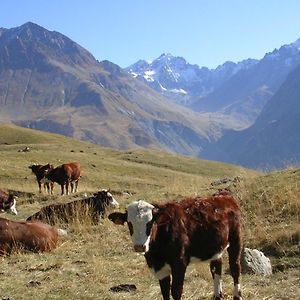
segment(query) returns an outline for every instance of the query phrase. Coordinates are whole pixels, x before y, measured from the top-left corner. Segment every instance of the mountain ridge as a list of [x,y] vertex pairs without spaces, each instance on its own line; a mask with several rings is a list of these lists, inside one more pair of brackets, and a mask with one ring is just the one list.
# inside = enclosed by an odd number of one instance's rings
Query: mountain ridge
[[299,131],[300,109],[300,66],[297,66],[290,74],[278,90],[265,106],[254,124],[250,127],[242,131],[230,131],[227,133],[214,144],[209,145],[201,154],[202,158],[209,159],[216,159],[225,162],[237,164],[247,167],[265,170],[271,170],[275,168],[285,168],[291,166],[300,164],[300,140]]
[[90,53],[75,42],[61,34],[54,31],[49,31],[38,25],[30,22],[18,27],[1,31],[0,40],[0,103],[2,107],[0,116],[3,121],[10,121],[23,126],[67,135],[101,144],[105,146],[123,149],[138,147],[160,148],[170,151],[174,151],[184,154],[191,155],[201,151],[202,143],[216,133],[210,129],[213,123],[219,132],[217,121],[211,122],[208,116],[200,115],[189,110],[175,105],[170,106],[168,101],[161,95],[139,81],[134,79],[114,63],[107,61],[98,62]]

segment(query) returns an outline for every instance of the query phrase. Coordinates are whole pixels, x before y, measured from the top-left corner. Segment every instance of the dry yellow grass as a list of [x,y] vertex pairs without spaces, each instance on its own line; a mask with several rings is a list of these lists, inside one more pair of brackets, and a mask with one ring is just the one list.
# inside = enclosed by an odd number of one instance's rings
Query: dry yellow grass
[[[300,282],[299,239],[296,241],[300,213],[299,198],[300,194],[299,185],[300,169],[291,169],[265,175],[230,165],[207,162],[160,152],[136,151],[119,152],[66,138],[22,129],[16,142],[13,135],[7,134],[4,140],[0,138],[0,188],[10,189],[19,192],[18,209],[20,214],[14,217],[6,214],[0,216],[12,219],[24,219],[44,205],[56,202],[62,202],[81,197],[84,192],[90,193],[102,188],[111,188],[116,199],[121,203],[121,210],[131,201],[142,198],[152,201],[164,201],[192,195],[206,195],[215,192],[209,183],[219,178],[241,176],[241,182],[230,186],[240,203],[243,215],[243,231],[246,246],[262,248],[273,254],[272,261],[283,270],[268,277],[246,275],[242,276],[242,287],[244,299],[298,299]],[[61,238],[58,248],[52,252],[39,254],[19,252],[1,259],[0,286],[0,297],[4,299],[110,299],[160,299],[160,292],[158,283],[148,270],[142,256],[132,251],[127,229],[121,226],[117,227],[106,219],[102,220],[96,227],[86,219],[82,221],[60,226],[67,229],[68,235]],[[81,161],[84,176],[79,184],[80,192],[73,196],[59,197],[59,187],[55,186],[55,196],[38,195],[35,179],[28,168],[30,162],[51,163],[55,165],[72,160]],[[189,266],[186,276],[183,299],[200,300],[212,299],[212,282],[207,264],[196,264]],[[135,284],[138,290],[130,293],[123,292],[117,293],[110,291],[110,287],[124,283]],[[226,273],[224,279],[225,299],[231,299],[232,278]],[[29,145],[31,152],[25,153],[17,151]],[[6,132],[11,127],[5,127]]]

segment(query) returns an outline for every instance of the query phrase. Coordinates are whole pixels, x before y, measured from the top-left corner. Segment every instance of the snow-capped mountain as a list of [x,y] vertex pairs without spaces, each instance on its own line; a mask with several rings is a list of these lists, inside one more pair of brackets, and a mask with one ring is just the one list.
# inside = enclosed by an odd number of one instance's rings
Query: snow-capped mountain
[[193,110],[205,112],[220,112],[228,114],[242,114],[249,119],[250,124],[255,120],[268,100],[274,95],[291,71],[300,64],[300,38],[296,42],[286,45],[281,46],[279,49],[275,49],[271,52],[265,54],[263,58],[249,68],[238,71],[221,85],[208,95],[196,98],[191,106]]
[[209,69],[206,67],[199,67],[198,65],[188,63],[183,57],[176,57],[168,53],[169,54],[163,54],[152,62],[148,62],[144,60],[140,60],[134,64],[125,69],[129,73],[134,77],[146,83],[151,87],[173,100],[182,104],[187,104],[193,97],[204,96],[212,92],[225,81],[242,69],[246,69],[257,63],[257,61],[252,59],[248,59],[238,63],[226,62],[215,69]]

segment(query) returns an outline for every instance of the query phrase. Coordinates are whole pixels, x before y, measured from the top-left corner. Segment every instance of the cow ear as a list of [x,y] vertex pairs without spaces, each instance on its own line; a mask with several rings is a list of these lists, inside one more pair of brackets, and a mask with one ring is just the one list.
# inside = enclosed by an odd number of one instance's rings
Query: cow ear
[[124,225],[125,222],[127,222],[127,212],[123,213],[117,212],[113,212],[115,213],[111,213],[108,217],[108,219],[114,223],[114,224],[119,225]]

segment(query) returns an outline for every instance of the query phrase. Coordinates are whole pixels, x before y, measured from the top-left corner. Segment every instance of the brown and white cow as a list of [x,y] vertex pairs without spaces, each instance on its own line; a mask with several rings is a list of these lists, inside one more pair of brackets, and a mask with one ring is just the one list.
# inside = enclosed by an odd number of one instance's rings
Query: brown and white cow
[[56,247],[59,233],[57,229],[54,228],[49,225],[38,222],[32,221],[14,221],[2,218],[0,218],[0,255],[4,255],[9,254],[14,250],[23,249],[33,251],[41,252],[46,251],[50,251]]
[[10,193],[11,194],[6,193],[4,190],[0,189],[0,211],[4,211],[11,214],[16,215],[17,215],[16,204],[16,199],[17,197]]
[[44,165],[36,164],[29,165],[31,166],[27,167],[30,168],[34,174],[35,174],[39,189],[39,193],[43,192],[42,191],[42,182],[44,186],[44,189],[48,194],[53,193],[53,182],[49,181],[45,179],[45,175],[48,171],[53,169],[53,165],[49,164]]
[[86,198],[72,201],[67,203],[61,203],[49,205],[44,207],[39,211],[33,215],[27,218],[27,220],[41,220],[47,222],[52,225],[56,224],[58,222],[69,223],[73,221],[78,220],[83,217],[89,216],[94,224],[98,224],[100,217],[104,215],[107,209],[119,207],[119,204],[108,190],[103,189],[96,193],[91,197]]
[[81,170],[80,164],[77,162],[70,162],[72,163],[61,164],[63,165],[57,167],[53,169],[47,170],[45,174],[45,179],[58,183],[61,187],[61,195],[64,195],[65,191],[68,196],[69,192],[69,184],[71,187],[71,192],[77,192],[78,188],[78,183],[80,178]]
[[127,222],[133,243],[133,247],[136,252],[144,252],[147,264],[159,281],[163,299],[170,299],[170,291],[175,300],[181,299],[186,268],[193,261],[209,261],[214,284],[214,294],[213,299],[222,299],[222,285],[221,281],[222,261],[221,256],[227,248],[229,256],[230,271],[234,281],[233,300],[242,300],[239,281],[240,271],[240,258],[242,247],[242,243],[240,231],[240,210],[234,198],[228,193],[223,193],[204,198],[187,198],[179,202],[170,202],[163,204],[151,204],[141,200],[130,203],[125,213],[115,212],[107,217],[116,224],[121,225]]

